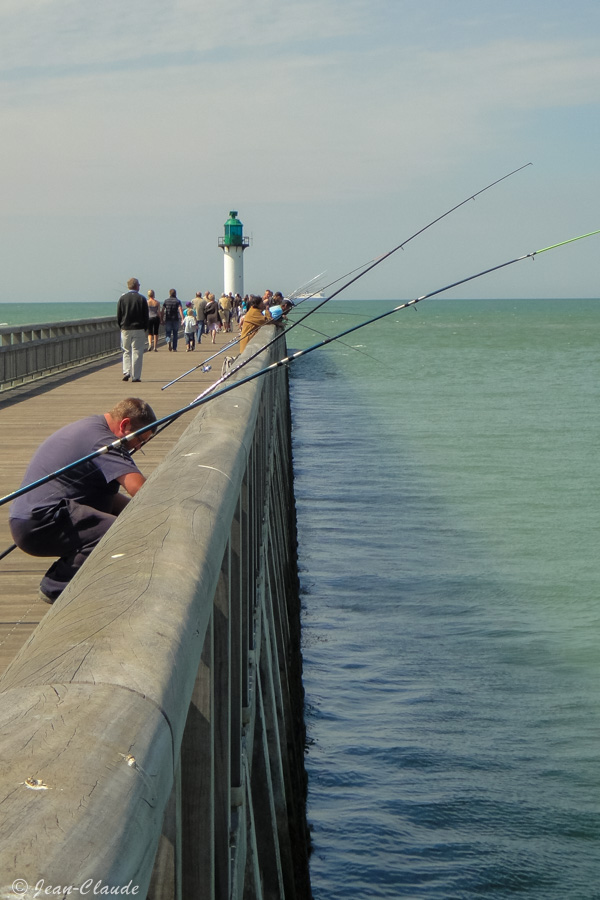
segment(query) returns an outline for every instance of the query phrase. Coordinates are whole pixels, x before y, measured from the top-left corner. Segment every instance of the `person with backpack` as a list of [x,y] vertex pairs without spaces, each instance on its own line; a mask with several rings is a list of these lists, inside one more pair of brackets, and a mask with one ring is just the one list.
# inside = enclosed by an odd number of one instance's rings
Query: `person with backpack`
[[165,335],[169,351],[176,351],[177,347],[179,327],[184,322],[183,310],[181,302],[177,297],[175,289],[170,289],[169,296],[162,304],[162,318],[165,328]]

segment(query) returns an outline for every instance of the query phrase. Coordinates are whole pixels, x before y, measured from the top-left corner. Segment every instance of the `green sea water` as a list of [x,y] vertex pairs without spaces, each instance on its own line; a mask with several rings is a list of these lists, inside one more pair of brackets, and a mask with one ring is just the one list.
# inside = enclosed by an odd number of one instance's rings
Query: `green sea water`
[[[304,661],[308,732],[309,807],[314,843],[312,874],[315,900],[359,898],[596,898],[600,896],[600,776],[597,771],[600,730],[600,601],[598,440],[600,303],[590,300],[491,301],[436,299],[393,315],[344,339],[357,349],[333,345],[299,360],[292,372],[293,433],[303,603]],[[318,329],[331,335],[395,303],[342,303],[315,315]],[[298,327],[288,341],[295,346],[319,341]]]
[[116,302],[103,302],[83,301],[79,303],[74,302],[60,303],[29,302],[23,303],[0,303],[0,325],[18,326],[27,325],[38,325],[53,322],[102,317],[116,315]]

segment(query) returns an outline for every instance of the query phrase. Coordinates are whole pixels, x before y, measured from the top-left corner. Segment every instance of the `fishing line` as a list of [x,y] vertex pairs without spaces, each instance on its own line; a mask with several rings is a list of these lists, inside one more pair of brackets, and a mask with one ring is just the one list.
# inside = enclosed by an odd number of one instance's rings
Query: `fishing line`
[[[359,347],[355,347],[345,341],[339,340],[338,343],[358,353],[359,353],[381,365],[384,365],[383,361],[378,359],[372,355],[363,350]],[[304,328],[322,336],[323,337],[328,337],[330,336],[320,331],[313,326],[299,323]]]
[[[542,253],[600,233],[599,229],[594,231],[545,247],[483,270],[477,273],[456,281],[409,301],[404,302],[390,310],[349,328],[336,335],[325,339],[307,348],[295,352],[233,383],[225,386],[208,398],[203,394],[189,404],[157,420],[149,426],[145,425],[139,429],[87,455],[36,481],[0,498],[0,506],[54,479],[78,466],[113,450],[117,450],[126,446],[128,442],[145,434],[151,429],[155,433],[160,426],[171,423],[184,414],[206,403],[283,366],[287,366],[298,359],[361,328],[379,321],[405,308],[414,307],[417,303],[527,259],[533,259]],[[260,352],[270,346],[269,342]]]
[[164,390],[166,389],[193,372],[200,368],[207,372],[212,367],[208,366],[205,370],[206,365],[222,353],[238,344],[242,337],[238,337],[223,347],[221,349],[211,356],[206,358],[203,362],[193,367],[163,386],[160,390]]

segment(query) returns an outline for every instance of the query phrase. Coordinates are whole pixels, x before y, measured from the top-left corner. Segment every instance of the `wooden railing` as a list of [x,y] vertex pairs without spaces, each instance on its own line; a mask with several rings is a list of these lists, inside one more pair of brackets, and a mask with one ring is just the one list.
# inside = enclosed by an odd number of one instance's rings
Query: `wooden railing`
[[[0,680],[0,897],[35,896],[35,890],[56,887],[153,898],[219,898],[309,898],[299,614],[287,372],[279,368],[202,407],[174,449],[111,528]],[[281,355],[284,347],[274,345],[242,370],[245,376]],[[250,343],[248,354],[274,335],[269,325]]]
[[116,354],[120,348],[120,331],[115,317],[99,318],[25,326],[0,326],[0,391],[28,381],[96,359]]

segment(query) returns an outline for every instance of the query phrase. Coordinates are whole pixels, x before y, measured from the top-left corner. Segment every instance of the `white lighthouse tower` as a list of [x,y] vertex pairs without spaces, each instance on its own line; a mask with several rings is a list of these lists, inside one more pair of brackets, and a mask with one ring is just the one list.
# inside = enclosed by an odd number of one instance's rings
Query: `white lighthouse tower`
[[249,245],[249,239],[243,236],[243,225],[237,217],[237,211],[230,211],[229,218],[224,226],[225,235],[218,240],[218,244],[224,251],[224,293],[244,296],[243,277],[243,252]]

